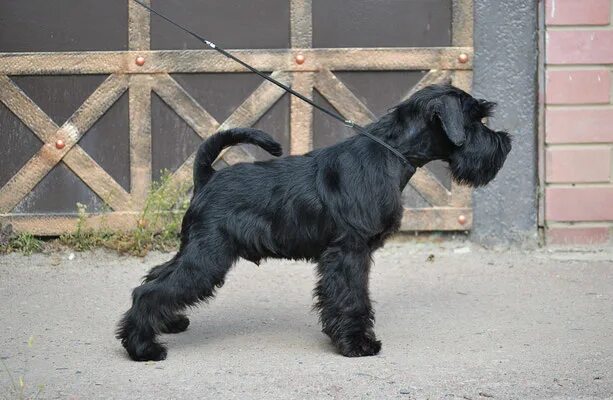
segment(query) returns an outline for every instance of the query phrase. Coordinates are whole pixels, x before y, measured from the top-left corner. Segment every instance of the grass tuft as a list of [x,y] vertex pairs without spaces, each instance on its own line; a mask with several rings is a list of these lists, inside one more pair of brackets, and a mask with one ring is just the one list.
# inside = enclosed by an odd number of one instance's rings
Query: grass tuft
[[26,255],[30,255],[33,253],[42,251],[44,246],[44,242],[33,235],[29,233],[22,233],[18,234],[11,234],[11,236],[6,239],[3,239],[0,245],[0,253],[20,252]]

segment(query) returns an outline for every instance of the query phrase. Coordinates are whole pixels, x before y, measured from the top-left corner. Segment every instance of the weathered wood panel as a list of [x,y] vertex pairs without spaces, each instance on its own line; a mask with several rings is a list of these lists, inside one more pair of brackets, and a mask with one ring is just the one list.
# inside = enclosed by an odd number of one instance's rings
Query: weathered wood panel
[[[134,73],[193,73],[216,72],[247,72],[247,69],[213,50],[178,50],[173,51],[90,52],[66,53],[0,53],[0,73],[11,75],[89,74]],[[231,53],[258,69],[265,71],[279,70],[292,71],[317,71],[325,68],[333,70],[415,70],[432,68],[457,70],[468,70],[472,68],[473,49],[469,47],[444,47],[440,48],[348,48],[326,49],[264,50],[231,50]],[[457,58],[461,54],[467,54],[470,59],[465,63],[460,63]],[[301,53],[305,58],[304,64],[297,64],[294,57]],[[142,66],[136,65],[135,61],[138,56],[144,57],[146,63]]]
[[[285,92],[266,82],[246,88],[247,80],[239,77],[246,69],[191,39],[132,2],[105,8],[107,12],[98,21],[67,23],[78,11],[86,16],[98,9],[100,2],[70,0],[59,6],[72,8],[57,22],[11,33],[17,26],[10,24],[0,27],[0,100],[13,117],[22,122],[8,124],[19,132],[32,131],[32,137],[24,140],[24,159],[10,165],[12,176],[0,179],[0,221],[10,220],[19,229],[41,234],[60,234],[75,227],[74,216],[49,216],[41,214],[15,214],[18,204],[29,199],[34,188],[47,178],[56,181],[72,171],[91,194],[93,203],[103,202],[114,210],[105,217],[95,216],[89,221],[96,226],[104,219],[110,228],[126,229],[133,225],[156,172],[156,155],[167,153],[154,142],[155,135],[163,135],[165,148],[173,147],[174,130],[152,124],[158,112],[175,114],[189,138],[182,141],[189,146],[175,162],[172,183],[189,181],[197,143],[219,129],[263,124],[262,118],[281,105],[288,109],[276,114],[289,118],[287,125],[291,154],[303,154],[322,141],[313,133],[322,116],[295,97],[279,103]],[[273,71],[273,76],[359,124],[367,124],[391,106],[428,84],[449,81],[469,91],[473,58],[472,37],[472,0],[430,0],[361,2],[357,0],[258,0],[244,8],[242,0],[209,0],[205,2],[146,0],[152,5],[213,40],[223,38],[222,46],[262,71]],[[470,190],[448,182],[447,172],[439,162],[419,171],[410,183],[403,226],[404,230],[463,230],[471,227]],[[127,179],[117,178],[123,169],[112,167],[103,152],[113,151],[113,146],[94,146],[100,140],[83,139],[85,134],[107,114],[117,118],[121,114],[106,112],[128,91],[121,103],[129,113],[129,166]],[[44,79],[49,75],[91,76],[92,91],[81,99],[72,91],[58,104],[56,99],[38,99],[37,85],[32,79]],[[0,4],[3,16],[29,12],[40,20],[48,17],[39,12],[53,6],[41,0]],[[91,25],[87,33],[70,42],[45,43],[36,35],[48,28],[67,35],[84,23]],[[216,163],[217,168],[254,159],[261,154],[238,147],[226,150]],[[327,143],[355,133],[335,121],[326,121]],[[372,72],[383,70],[389,90],[383,94]],[[103,21],[114,30],[106,39],[98,32]],[[220,79],[214,84],[213,73],[237,76],[235,80]],[[253,18],[253,7],[263,10],[263,18]],[[227,15],[233,15],[235,29],[228,30]],[[191,74],[203,74],[211,83],[204,83]],[[400,94],[390,95],[397,88],[404,88]],[[345,18],[328,18],[340,12]],[[110,24],[107,20],[110,14],[117,18]],[[19,213],[29,209],[20,205]],[[258,30],[249,28],[257,22]]]

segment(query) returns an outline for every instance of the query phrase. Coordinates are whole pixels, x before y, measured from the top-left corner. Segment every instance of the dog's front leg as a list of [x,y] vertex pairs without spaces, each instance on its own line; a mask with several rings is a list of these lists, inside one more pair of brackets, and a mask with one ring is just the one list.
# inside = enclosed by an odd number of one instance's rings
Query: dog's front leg
[[362,249],[357,246],[339,246],[329,248],[323,253],[318,263],[319,280],[315,292],[317,299],[316,307],[319,309],[323,332],[329,336],[342,355],[350,357],[368,356],[377,354],[381,348],[381,342],[376,339],[373,329],[374,321],[374,315],[369,297],[368,286],[370,263],[370,249],[366,248]]

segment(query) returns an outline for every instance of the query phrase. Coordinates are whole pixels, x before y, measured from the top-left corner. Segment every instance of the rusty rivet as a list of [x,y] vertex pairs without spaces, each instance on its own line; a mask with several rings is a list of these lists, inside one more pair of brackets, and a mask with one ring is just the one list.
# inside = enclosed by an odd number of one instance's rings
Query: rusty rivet
[[465,63],[468,61],[468,55],[464,53],[462,53],[458,56],[458,60],[459,62],[464,64]]
[[58,139],[55,144],[56,148],[60,150],[64,148],[65,147],[65,143],[62,139]]
[[143,66],[145,63],[145,58],[142,56],[138,56],[135,61],[136,65],[141,66]]
[[300,65],[304,63],[305,62],[305,58],[304,55],[300,54],[298,54],[295,58],[296,63]]
[[465,215],[460,215],[459,214],[458,219],[459,224],[464,225],[467,221],[467,219]]

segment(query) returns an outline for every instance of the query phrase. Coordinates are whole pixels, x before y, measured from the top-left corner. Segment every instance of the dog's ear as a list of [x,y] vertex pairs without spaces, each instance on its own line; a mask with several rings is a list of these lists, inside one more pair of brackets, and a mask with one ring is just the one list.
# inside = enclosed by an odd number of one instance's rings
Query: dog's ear
[[466,136],[464,128],[464,117],[460,100],[457,96],[446,95],[441,97],[441,101],[436,108],[435,114],[437,115],[441,122],[446,134],[451,141],[458,147],[463,145],[466,139]]

